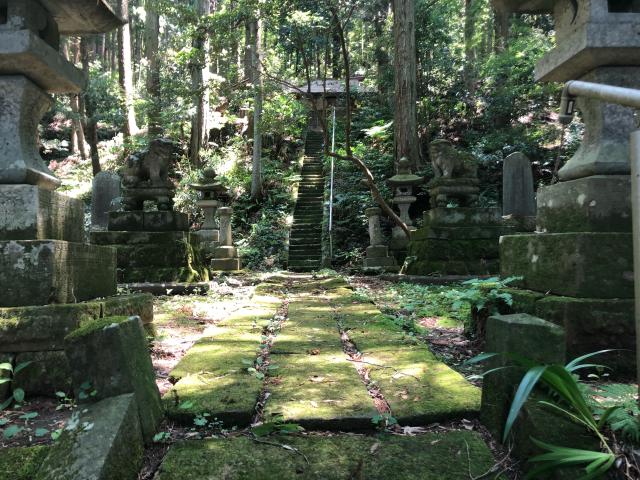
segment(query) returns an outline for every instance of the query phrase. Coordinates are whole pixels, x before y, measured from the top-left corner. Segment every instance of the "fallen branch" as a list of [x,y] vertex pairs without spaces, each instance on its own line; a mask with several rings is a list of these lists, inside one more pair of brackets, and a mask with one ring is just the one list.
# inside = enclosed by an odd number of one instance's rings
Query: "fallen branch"
[[357,363],[361,363],[369,365],[383,369],[389,369],[393,370],[397,374],[413,378],[417,381],[420,382],[419,378],[413,375],[402,372],[395,368],[390,366],[377,364],[370,362],[369,362],[362,360],[350,359],[346,359],[349,361]]
[[307,464],[311,464],[310,463],[306,455],[298,449],[289,445],[284,444],[280,444],[276,442],[271,442],[263,440],[258,439],[253,433],[250,438],[257,443],[278,447],[286,450],[291,451],[303,457]]
[[346,156],[336,153],[329,153],[330,156],[338,159],[350,161],[360,168],[364,176],[364,180],[369,188],[374,200],[380,207],[399,228],[401,228],[409,239],[411,234],[407,226],[386,202],[376,185],[373,175],[364,162],[353,155]]

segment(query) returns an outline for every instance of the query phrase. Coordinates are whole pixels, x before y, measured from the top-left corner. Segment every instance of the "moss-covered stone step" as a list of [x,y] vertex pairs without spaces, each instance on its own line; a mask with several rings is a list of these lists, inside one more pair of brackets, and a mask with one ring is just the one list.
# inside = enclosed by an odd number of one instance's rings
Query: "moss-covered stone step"
[[256,401],[262,389],[263,382],[247,371],[248,366],[257,358],[263,330],[276,313],[282,301],[263,288],[253,298],[251,304],[235,312],[218,325],[207,329],[202,338],[195,343],[170,374],[170,379],[175,382],[174,387],[162,398],[168,417],[180,422],[191,423],[195,416],[206,413],[230,426],[245,426],[249,424],[254,413]]
[[[489,449],[477,433],[463,431],[454,431],[445,433],[431,433],[415,437],[342,435],[336,436],[322,436],[318,435],[275,437],[269,438],[270,445],[255,442],[246,437],[183,442],[172,446],[159,470],[159,480],[190,480],[216,478],[231,480],[327,480],[364,479],[431,480],[456,480],[479,477],[493,466],[494,460]],[[278,444],[291,447],[300,452],[277,446]]]

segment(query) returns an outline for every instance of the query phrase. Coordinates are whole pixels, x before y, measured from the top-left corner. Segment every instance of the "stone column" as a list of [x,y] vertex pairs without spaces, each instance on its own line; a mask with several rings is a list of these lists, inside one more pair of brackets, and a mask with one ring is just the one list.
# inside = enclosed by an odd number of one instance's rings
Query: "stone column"
[[232,218],[232,207],[223,207],[218,209],[219,224],[220,230],[220,234],[219,239],[221,247],[229,247],[233,245],[232,236],[231,218]]
[[365,209],[365,213],[369,220],[369,227],[370,245],[375,246],[384,245],[383,237],[381,229],[380,221],[381,209],[377,207]]
[[381,213],[381,209],[377,207],[374,207],[364,210],[369,220],[369,227],[370,245],[366,250],[366,257],[364,261],[364,268],[368,269],[372,268],[376,269],[393,270],[397,270],[396,261],[388,252],[388,248],[385,244],[380,222]]
[[531,231],[535,230],[536,201],[531,163],[528,157],[520,152],[516,152],[504,159],[503,166],[503,216],[514,222],[519,231]]

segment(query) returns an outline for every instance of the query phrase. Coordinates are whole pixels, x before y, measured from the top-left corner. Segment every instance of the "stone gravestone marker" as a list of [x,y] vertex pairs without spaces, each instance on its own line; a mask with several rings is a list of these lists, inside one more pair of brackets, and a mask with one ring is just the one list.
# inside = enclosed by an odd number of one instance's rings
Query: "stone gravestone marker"
[[99,172],[93,180],[91,220],[93,230],[107,230],[109,218],[108,212],[115,209],[114,204],[121,195],[121,185],[120,176],[114,172]]
[[529,158],[520,152],[517,152],[510,155],[504,160],[503,167],[503,216],[510,216],[523,224],[535,224],[536,203],[532,170]]

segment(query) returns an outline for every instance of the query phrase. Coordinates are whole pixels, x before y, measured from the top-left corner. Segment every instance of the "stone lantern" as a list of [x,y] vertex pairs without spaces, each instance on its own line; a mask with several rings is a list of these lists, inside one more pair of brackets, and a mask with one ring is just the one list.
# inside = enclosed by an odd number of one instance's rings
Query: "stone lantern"
[[[585,126],[583,142],[575,154],[559,172],[559,183],[538,190],[537,201],[536,234],[507,236],[501,240],[501,269],[504,276],[522,276],[524,287],[540,296],[539,306],[544,309],[544,318],[564,326],[568,334],[567,354],[571,357],[605,348],[634,349],[633,273],[629,134],[634,128],[634,110],[593,99],[578,98],[576,106],[581,113]],[[577,80],[640,89],[640,3],[636,0],[493,0],[496,7],[511,13],[551,13],[555,21],[557,46],[543,57],[536,67],[535,79],[542,82]],[[604,362],[618,370],[632,369],[632,360],[624,361],[622,352]]]
[[228,197],[227,190],[217,178],[216,172],[211,168],[206,168],[202,173],[202,177],[198,183],[192,184],[189,186],[200,194],[200,198],[196,204],[204,211],[204,221],[202,226],[196,234],[200,237],[200,241],[203,248],[207,253],[212,252],[218,245],[220,233],[216,221],[216,213],[218,209]]
[[[394,197],[392,201],[398,208],[401,220],[410,228],[414,225],[409,215],[409,210],[411,206],[417,199],[413,194],[414,187],[424,183],[424,178],[416,175],[412,173],[409,160],[404,157],[399,161],[396,175],[388,179],[388,183],[394,190]],[[403,230],[397,226],[392,229],[392,241],[391,246],[392,250],[404,250],[408,244],[408,240]]]
[[[123,23],[103,0],[0,0],[0,292],[0,358],[15,363],[31,362],[37,366],[15,375],[13,386],[22,388],[30,395],[49,395],[58,390],[71,391],[71,367],[64,353],[66,336],[89,319],[119,315],[140,315],[147,324],[153,320],[151,297],[116,296],[116,253],[112,248],[86,244],[84,240],[84,206],[82,201],[67,197],[55,191],[61,183],[46,166],[39,155],[37,128],[43,114],[54,103],[49,94],[81,93],[86,81],[82,72],[59,53],[60,34],[93,34],[109,32]],[[4,400],[6,392],[0,392],[0,401]]]
[[382,212],[379,207],[372,207],[365,210],[368,220],[369,227],[370,245],[366,250],[366,257],[363,264],[365,269],[381,269],[389,271],[397,271],[398,269],[395,258],[389,255],[388,250],[381,227],[380,219]]

